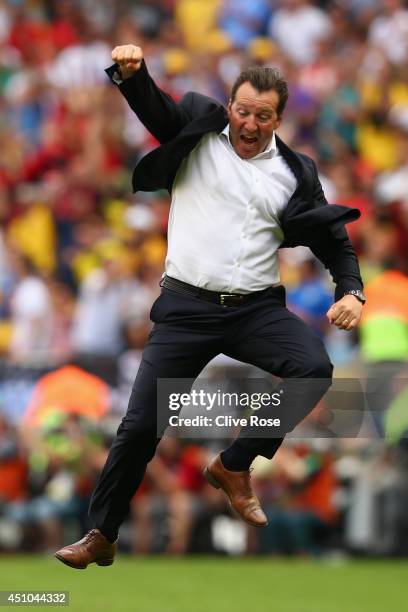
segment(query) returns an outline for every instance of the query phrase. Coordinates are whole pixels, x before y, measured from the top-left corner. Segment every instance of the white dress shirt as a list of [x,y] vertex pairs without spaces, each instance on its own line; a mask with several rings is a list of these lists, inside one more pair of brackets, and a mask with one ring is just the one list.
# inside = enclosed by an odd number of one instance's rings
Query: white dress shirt
[[169,220],[168,251],[166,262],[166,274],[172,277],[198,287],[225,293],[247,293],[261,290],[280,282],[277,250],[283,240],[283,233],[279,223],[280,215],[296,188],[297,180],[277,148],[274,134],[266,150],[251,159],[242,159],[235,152],[229,140],[229,125],[219,134],[213,132],[206,134],[181,164],[174,182]]

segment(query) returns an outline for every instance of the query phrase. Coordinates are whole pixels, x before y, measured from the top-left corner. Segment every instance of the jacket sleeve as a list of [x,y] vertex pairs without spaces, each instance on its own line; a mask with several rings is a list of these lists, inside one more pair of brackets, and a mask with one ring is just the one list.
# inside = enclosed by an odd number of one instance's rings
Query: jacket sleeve
[[346,292],[353,289],[363,290],[363,286],[357,257],[347,234],[342,238],[329,237],[326,241],[317,243],[311,243],[310,248],[313,253],[323,264],[330,272],[336,286],[334,299],[337,301],[343,297]]
[[190,108],[191,104],[191,97],[186,96],[180,104],[176,103],[170,95],[160,89],[149,75],[144,59],[140,68],[133,76],[120,81],[119,65],[114,64],[105,70],[111,81],[117,85],[132,109],[149,132],[162,144],[172,139],[191,121],[192,117]]
[[[313,253],[323,264],[329,271],[336,286],[334,299],[337,301],[342,298],[347,291],[354,289],[363,290],[363,284],[360,272],[358,260],[343,223],[333,224],[330,232],[325,232],[323,237],[317,232],[315,238],[310,240],[309,247]],[[330,209],[333,205],[329,205],[324,195],[323,190],[317,172],[316,166],[314,166],[315,172],[315,180],[313,192],[313,200],[319,206],[326,206]]]

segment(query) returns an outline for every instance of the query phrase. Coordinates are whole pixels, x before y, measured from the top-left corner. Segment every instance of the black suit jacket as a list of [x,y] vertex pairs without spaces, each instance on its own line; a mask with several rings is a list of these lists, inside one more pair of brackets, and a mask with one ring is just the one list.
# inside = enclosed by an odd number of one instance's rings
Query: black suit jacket
[[[219,102],[200,94],[189,91],[178,104],[167,94],[158,88],[149,74],[144,60],[140,69],[131,77],[122,81],[118,86],[132,109],[151,134],[155,136],[161,145],[141,159],[134,170],[132,182],[134,191],[153,191],[165,188],[170,192],[176,175],[182,161],[198,143],[204,134],[214,131],[220,133],[229,122],[225,109]],[[336,285],[335,300],[340,299],[349,289],[363,289],[357,258],[343,225],[360,217],[360,211],[348,207],[328,204],[323,193],[314,161],[307,156],[293,151],[276,135],[276,141],[280,152],[297,178],[297,187],[282,214],[280,221],[285,238],[281,247],[293,247],[301,245],[309,247],[330,271]],[[113,82],[119,77],[117,63],[105,70]]]

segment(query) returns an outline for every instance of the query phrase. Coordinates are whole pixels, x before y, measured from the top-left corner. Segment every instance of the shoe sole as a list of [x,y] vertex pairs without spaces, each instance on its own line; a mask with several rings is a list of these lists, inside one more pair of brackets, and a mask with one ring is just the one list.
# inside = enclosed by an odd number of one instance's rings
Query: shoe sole
[[[59,554],[55,554],[54,557],[61,562],[66,565],[74,569],[77,569],[82,570],[87,568],[89,564],[83,565],[75,565],[73,564],[68,560],[63,557],[58,555]],[[95,561],[96,564],[103,567],[112,565],[114,561],[113,557],[112,559],[108,559],[100,561]]]
[[206,467],[204,471],[204,476],[209,483],[210,484],[215,488],[217,489],[221,489],[222,488],[220,484],[214,477]]
[[231,508],[235,515],[240,519],[252,526],[259,527],[266,527],[269,523],[262,524],[256,523],[244,518],[232,505],[230,498],[216,478],[212,474],[206,467],[203,474],[206,479],[210,485],[219,490],[222,490],[226,496],[229,502]]

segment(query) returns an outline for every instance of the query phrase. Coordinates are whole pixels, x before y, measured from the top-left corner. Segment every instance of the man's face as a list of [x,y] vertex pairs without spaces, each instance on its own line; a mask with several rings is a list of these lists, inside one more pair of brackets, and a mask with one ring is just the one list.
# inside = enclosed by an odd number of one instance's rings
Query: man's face
[[277,113],[279,102],[279,95],[274,89],[263,92],[257,91],[249,82],[245,82],[237,90],[234,101],[229,103],[227,108],[230,130],[230,140],[233,147],[238,156],[244,159],[249,159],[264,151],[271,139],[274,131],[279,127],[281,118]]

